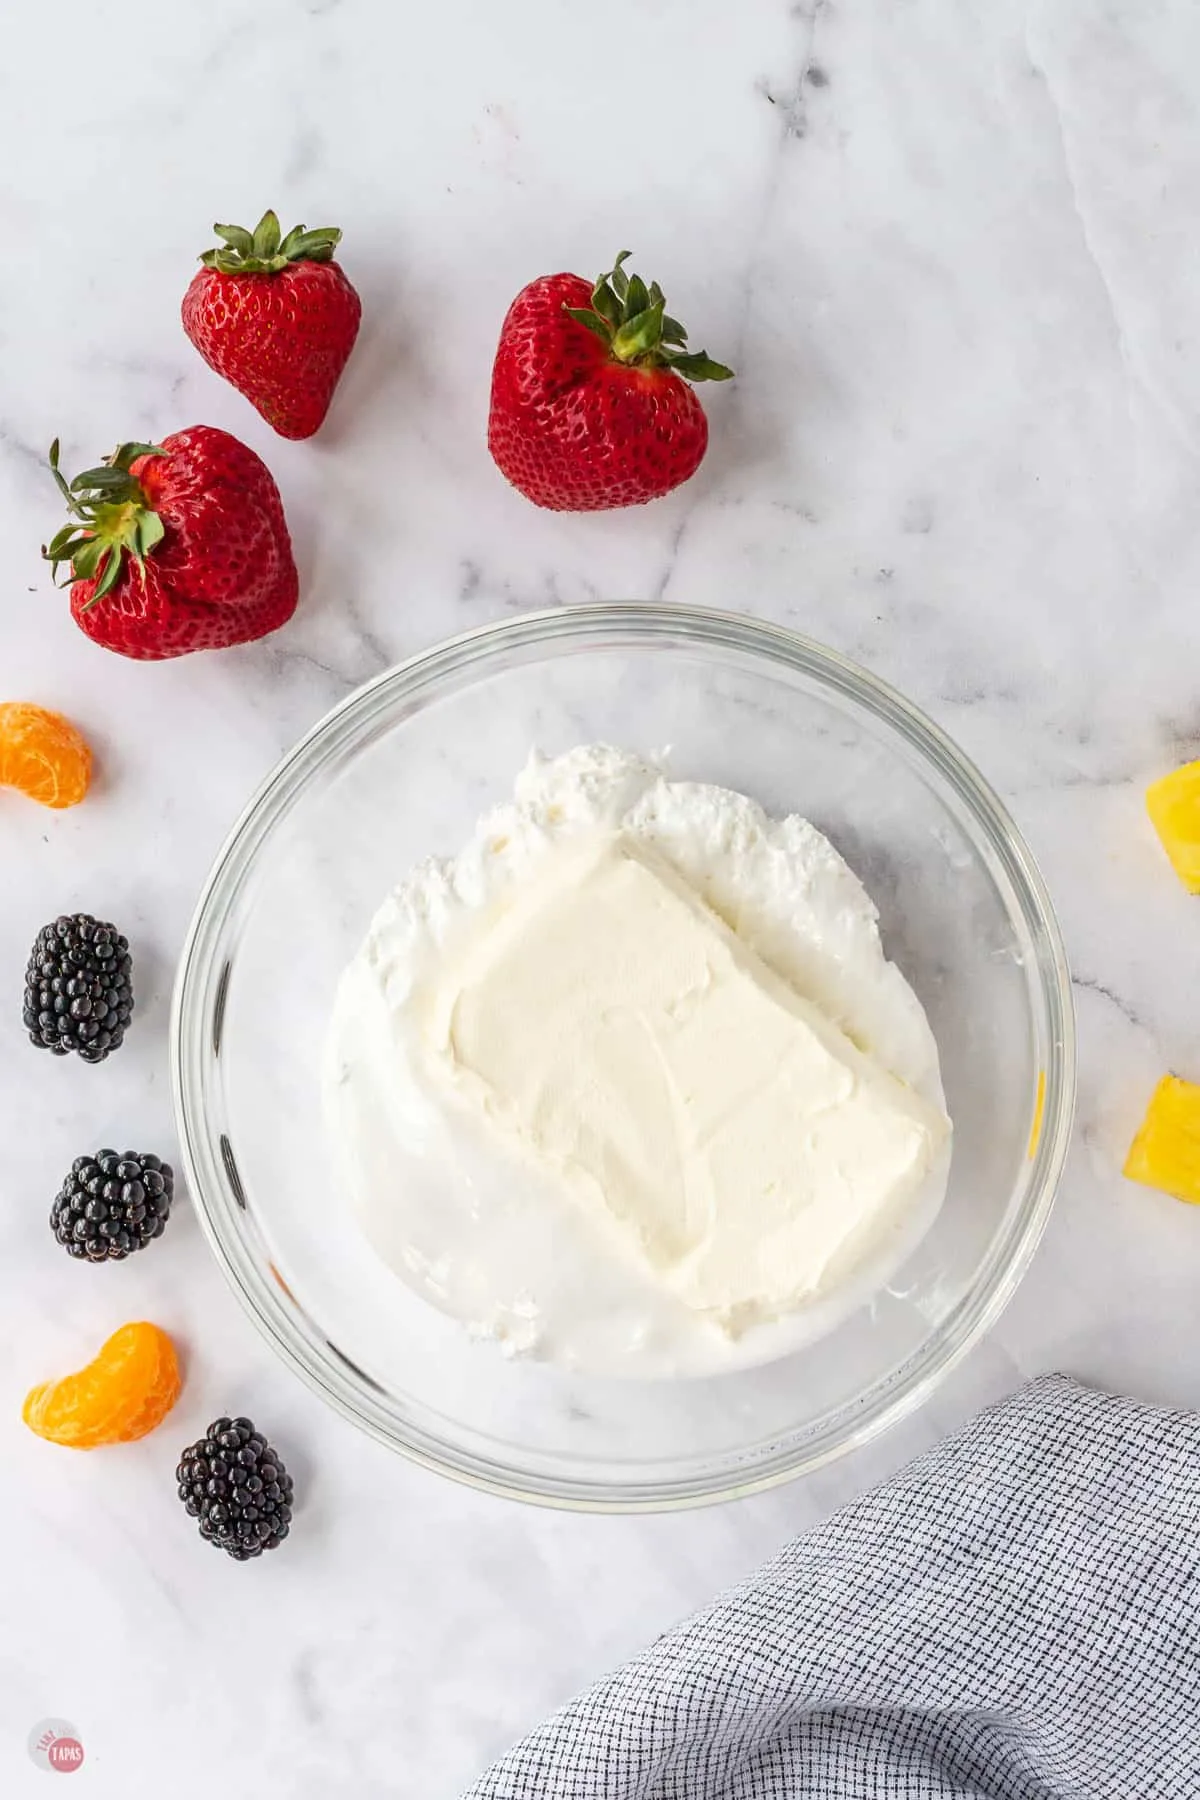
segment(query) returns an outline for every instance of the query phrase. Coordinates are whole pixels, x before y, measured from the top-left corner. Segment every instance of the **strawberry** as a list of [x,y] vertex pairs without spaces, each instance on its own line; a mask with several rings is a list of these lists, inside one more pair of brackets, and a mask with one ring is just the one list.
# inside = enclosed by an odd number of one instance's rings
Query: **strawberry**
[[494,365],[488,437],[490,452],[505,478],[536,504],[553,510],[584,511],[640,504],[665,494],[692,476],[706,452],[708,432],[706,416],[689,382],[730,379],[732,371],[702,353],[687,352],[684,327],[666,314],[662,289],[625,272],[623,251],[611,271],[592,284],[567,272],[534,280],[516,296],[504,321]]
[[298,579],[279,493],[269,470],[255,453],[223,430],[197,425],[164,438],[162,444],[123,443],[104,464],[67,483],[59,471],[57,440],[50,451],[50,467],[73,518],[42,552],[54,567],[70,562],[71,612],[82,630],[98,644],[138,660],[154,660],[251,641],[274,631],[293,615],[298,598]]
[[310,438],[322,424],[359,330],[362,303],[333,255],[342,233],[337,228],[295,229],[281,239],[278,217],[268,210],[252,234],[236,226],[213,226],[223,244],[200,257],[204,267],[193,277],[181,305],[185,333],[209,365],[243,394],[281,436],[292,439]]

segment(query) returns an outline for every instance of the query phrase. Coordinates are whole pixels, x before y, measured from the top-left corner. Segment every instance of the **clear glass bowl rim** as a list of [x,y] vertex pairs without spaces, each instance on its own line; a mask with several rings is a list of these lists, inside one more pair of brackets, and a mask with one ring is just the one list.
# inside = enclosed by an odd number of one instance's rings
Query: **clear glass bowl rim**
[[[537,611],[502,619],[441,641],[374,677],[320,718],[264,780],[225,839],[197,903],[178,966],[171,1015],[171,1077],[183,1167],[205,1237],[244,1310],[280,1356],[328,1404],[379,1441],[426,1468],[505,1498],[582,1511],[639,1512],[670,1510],[744,1497],[806,1474],[867,1443],[921,1406],[999,1318],[1028,1266],[1047,1222],[1069,1146],[1076,1084],[1075,1026],[1070,971],[1053,905],[1037,864],[1001,800],[954,742],[896,689],[837,652],[788,628],[721,610],[658,603],[610,602]],[[512,651],[564,643],[619,649],[654,641],[730,649],[788,667],[849,698],[887,725],[956,791],[1006,873],[1035,949],[1045,1054],[1043,1102],[1021,1213],[979,1282],[903,1370],[862,1403],[845,1429],[813,1438],[732,1478],[726,1473],[715,1482],[598,1485],[570,1478],[525,1487],[512,1469],[402,1430],[374,1410],[369,1384],[314,1350],[251,1255],[238,1225],[239,1205],[215,1136],[204,1120],[202,1067],[213,1046],[206,1016],[226,922],[260,846],[322,764],[367,732],[381,712]]]

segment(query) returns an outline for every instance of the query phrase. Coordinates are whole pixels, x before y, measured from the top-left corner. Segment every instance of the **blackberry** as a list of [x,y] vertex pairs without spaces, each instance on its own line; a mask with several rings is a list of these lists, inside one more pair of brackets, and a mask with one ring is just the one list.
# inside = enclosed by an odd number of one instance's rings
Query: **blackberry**
[[97,1262],[123,1259],[163,1234],[173,1198],[173,1170],[155,1155],[102,1149],[93,1156],[77,1157],[51,1208],[50,1221],[55,1236],[71,1256]]
[[121,1045],[134,1008],[128,940],[111,924],[103,923],[86,914],[61,917],[43,928],[35,941],[26,972],[23,1017],[32,1042],[60,1056],[74,1050],[87,1062],[98,1063]]
[[280,1458],[248,1419],[221,1417],[208,1426],[205,1438],[185,1449],[176,1471],[179,1496],[190,1516],[198,1518],[200,1535],[238,1560],[247,1560],[276,1547],[289,1534],[294,1486]]

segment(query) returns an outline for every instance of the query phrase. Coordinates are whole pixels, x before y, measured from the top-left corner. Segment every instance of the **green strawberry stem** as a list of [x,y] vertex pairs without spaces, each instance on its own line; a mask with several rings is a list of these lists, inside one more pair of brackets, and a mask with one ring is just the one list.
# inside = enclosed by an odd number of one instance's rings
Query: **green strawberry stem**
[[66,562],[73,568],[69,580],[58,585],[70,586],[79,581],[96,579],[97,585],[84,610],[88,610],[112,590],[120,576],[127,556],[131,556],[144,580],[145,558],[164,536],[163,521],[153,509],[139,481],[131,474],[131,465],[138,457],[166,455],[160,446],[136,442],[123,444],[100,467],[84,472],[68,484],[59,469],[59,442],[56,438],[49,452],[49,468],[73,518],[41,551],[52,566],[56,584],[59,564]]
[[623,266],[631,252],[621,251],[612,269],[598,277],[586,308],[563,307],[568,314],[604,342],[614,360],[632,367],[668,368],[692,381],[732,379],[734,371],[703,353],[687,351],[687,330],[676,320],[665,313],[665,298],[656,281],[647,287],[639,276],[627,274]]
[[309,232],[302,223],[282,237],[278,216],[271,210],[267,210],[252,233],[239,226],[215,224],[213,230],[223,243],[202,253],[200,260],[205,266],[227,274],[276,274],[299,261],[330,262],[342,235],[340,228],[317,228]]

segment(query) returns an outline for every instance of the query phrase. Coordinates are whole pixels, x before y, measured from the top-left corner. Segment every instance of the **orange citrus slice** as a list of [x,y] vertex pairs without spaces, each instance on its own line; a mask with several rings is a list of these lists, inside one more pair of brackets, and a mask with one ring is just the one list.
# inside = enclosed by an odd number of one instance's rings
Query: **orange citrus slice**
[[182,1383],[172,1339],[156,1325],[144,1321],[127,1324],[111,1335],[92,1362],[78,1372],[33,1388],[25,1399],[22,1419],[40,1437],[62,1445],[83,1449],[141,1438],[160,1424],[176,1402]]
[[0,784],[14,787],[47,807],[61,809],[73,806],[84,798],[90,783],[93,756],[85,739],[72,723],[60,714],[29,703],[0,703]]

